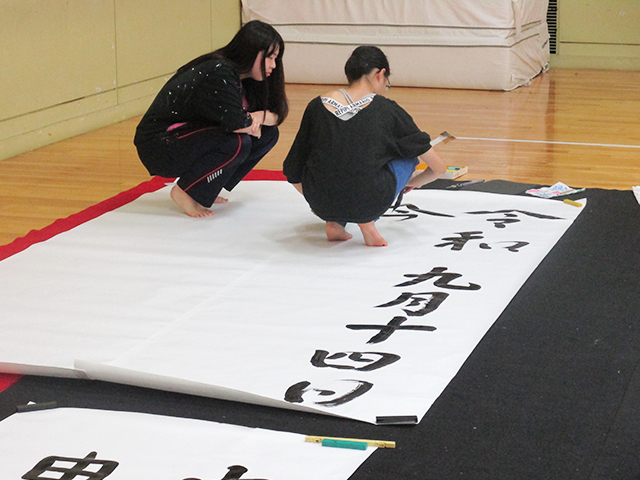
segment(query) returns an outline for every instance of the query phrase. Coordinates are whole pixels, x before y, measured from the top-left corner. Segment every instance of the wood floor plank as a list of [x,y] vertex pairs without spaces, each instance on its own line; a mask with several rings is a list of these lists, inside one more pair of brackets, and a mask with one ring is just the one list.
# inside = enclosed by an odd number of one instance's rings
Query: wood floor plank
[[[419,126],[434,137],[444,130],[460,139],[435,147],[448,164],[469,166],[469,172],[463,179],[500,179],[526,183],[549,184],[561,181],[572,186],[629,190],[634,185],[640,184],[640,72],[560,69],[553,69],[532,80],[531,85],[508,92],[393,87],[387,94],[411,114]],[[5,244],[33,229],[41,229],[55,220],[79,211],[149,179],[149,175],[139,161],[132,140],[140,116],[6,160],[0,161],[0,244]],[[280,142],[257,166],[262,169],[279,170],[296,134],[306,103],[333,87],[322,85],[291,85],[286,87],[292,113],[281,127]]]

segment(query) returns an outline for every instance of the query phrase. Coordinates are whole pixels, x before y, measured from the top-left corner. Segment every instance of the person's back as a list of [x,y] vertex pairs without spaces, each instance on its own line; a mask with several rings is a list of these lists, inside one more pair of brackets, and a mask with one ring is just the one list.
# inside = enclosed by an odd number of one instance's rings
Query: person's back
[[[429,135],[419,131],[413,132],[413,122],[396,103],[381,96],[377,96],[369,105],[349,120],[341,120],[326,109],[319,98],[314,99],[306,110],[304,123],[301,127],[301,135],[308,131],[312,140],[311,149],[307,142],[295,142],[285,163],[284,172],[288,178],[301,180],[306,198],[315,213],[325,221],[363,223],[374,221],[384,213],[395,197],[397,185],[395,176],[389,165],[390,160],[415,156],[414,152],[401,151],[401,146],[407,143],[398,142],[398,137],[402,136],[408,141],[407,137],[414,135],[419,148],[429,144]],[[306,155],[304,163],[293,160]]]
[[[302,192],[315,214],[327,222],[326,231],[328,240],[346,240],[352,237],[343,227],[349,222],[358,223],[368,246],[383,246],[387,244],[376,230],[374,221],[383,214],[410,179],[418,162],[417,158],[430,150],[430,137],[416,126],[412,118],[396,103],[382,96],[390,86],[388,79],[389,69],[387,59],[377,47],[358,47],[347,62],[345,70],[349,84],[347,88],[329,92],[312,100],[305,111],[299,131],[284,164],[283,170],[288,180]],[[434,165],[443,172],[444,166],[432,151]]]

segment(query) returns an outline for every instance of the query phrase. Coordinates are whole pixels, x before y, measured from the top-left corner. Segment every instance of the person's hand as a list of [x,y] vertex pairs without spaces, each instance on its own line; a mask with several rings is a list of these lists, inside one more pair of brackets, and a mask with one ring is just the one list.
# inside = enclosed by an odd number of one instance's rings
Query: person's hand
[[405,186],[402,192],[403,194],[408,193],[417,188],[419,188],[423,185],[422,178],[419,174],[414,174],[410,179]]
[[253,136],[260,138],[261,134],[262,119],[263,115],[262,112],[251,112],[250,115],[252,118],[252,124],[248,133]]
[[274,113],[268,110],[264,111],[260,110],[262,111],[250,112],[251,118],[256,117],[260,119],[261,125],[268,126],[273,126],[277,125],[278,120],[278,116]]

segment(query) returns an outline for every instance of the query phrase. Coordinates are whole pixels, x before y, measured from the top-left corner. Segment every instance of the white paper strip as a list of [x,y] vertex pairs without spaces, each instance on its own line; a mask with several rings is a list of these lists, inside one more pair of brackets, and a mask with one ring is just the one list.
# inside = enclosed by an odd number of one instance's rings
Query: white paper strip
[[459,191],[414,191],[405,197],[403,206],[378,221],[378,228],[391,245],[384,248],[366,248],[356,230],[353,240],[343,243],[327,243],[323,226],[292,187],[282,182],[246,182],[234,190],[231,203],[221,206],[213,219],[191,219],[173,210],[166,191],[156,192],[0,263],[0,290],[8,294],[2,301],[0,357],[5,369],[63,369],[80,372],[93,378],[270,405],[307,409],[372,422],[379,416],[424,415],[526,279],[582,210],[553,200]]
[[42,479],[63,478],[120,480],[143,479],[166,480],[200,479],[204,480],[241,479],[306,480],[347,479],[375,449],[359,450],[323,447],[318,444],[305,442],[303,435],[248,428],[203,421],[135,413],[64,408],[60,409],[16,414],[0,422],[0,462],[3,479]]

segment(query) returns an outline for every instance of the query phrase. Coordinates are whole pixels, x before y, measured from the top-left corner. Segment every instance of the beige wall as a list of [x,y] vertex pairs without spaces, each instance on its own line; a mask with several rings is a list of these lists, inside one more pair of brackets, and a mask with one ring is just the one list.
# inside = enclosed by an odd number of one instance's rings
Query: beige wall
[[558,0],[558,54],[552,56],[551,67],[640,70],[640,0]]
[[[196,56],[226,44],[240,26],[240,0],[0,0],[0,160],[143,113],[158,90],[177,67]],[[551,67],[623,69],[640,69],[640,0],[559,0],[558,54],[552,57]]]
[[196,56],[226,44],[240,27],[240,0],[0,0],[0,11],[0,160],[143,113],[158,90],[178,67]]

